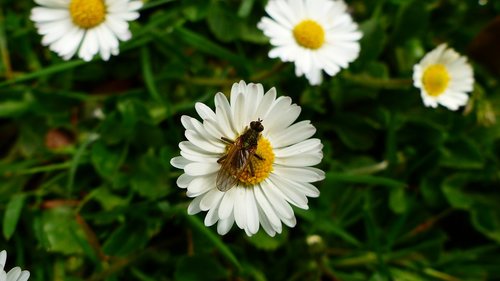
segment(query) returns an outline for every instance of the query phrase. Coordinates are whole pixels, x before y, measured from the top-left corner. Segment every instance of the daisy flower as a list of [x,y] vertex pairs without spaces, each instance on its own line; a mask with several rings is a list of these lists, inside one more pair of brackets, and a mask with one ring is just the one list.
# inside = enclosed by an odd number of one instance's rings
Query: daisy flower
[[[310,121],[303,121],[293,124],[300,114],[301,108],[292,102],[290,97],[278,97],[274,87],[265,94],[262,84],[246,84],[242,81],[231,86],[230,103],[223,93],[217,93],[215,97],[215,112],[203,103],[197,103],[195,108],[203,122],[185,115],[181,118],[187,140],[180,143],[181,155],[172,159],[170,164],[185,171],[177,180],[178,187],[187,189],[187,196],[194,198],[188,208],[188,214],[195,214],[201,211],[208,211],[204,221],[206,226],[217,224],[217,230],[220,235],[226,234],[234,223],[250,236],[258,232],[260,226],[271,236],[282,232],[282,223],[293,228],[297,222],[291,205],[308,210],[308,197],[318,197],[320,191],[310,183],[324,179],[324,172],[311,166],[318,164],[322,159],[322,142],[318,139],[310,137],[317,131]],[[238,153],[237,158],[231,153]]]
[[128,41],[131,37],[128,22],[139,18],[138,9],[142,7],[142,1],[116,0],[35,0],[41,7],[32,8],[30,19],[34,22],[39,34],[43,36],[42,43],[60,56],[65,60],[70,60],[78,51],[78,57],[89,62],[98,52],[103,60],[107,61],[111,56],[119,54],[119,41]]
[[440,104],[451,110],[456,110],[467,103],[469,97],[466,93],[473,90],[474,79],[472,68],[465,57],[461,56],[451,48],[447,48],[447,44],[440,44],[437,48],[426,54],[422,60],[414,66],[413,75],[414,86],[420,89],[423,102],[425,106],[435,108]]
[[28,280],[30,275],[29,271],[26,270],[22,271],[19,267],[15,267],[11,269],[7,274],[4,269],[6,261],[7,255],[6,251],[4,250],[0,252],[0,281],[24,281]]
[[295,72],[298,77],[305,75],[311,85],[319,85],[322,81],[322,69],[330,76],[336,75],[341,68],[345,68],[358,57],[360,49],[359,40],[362,36],[357,25],[346,11],[347,7],[343,1],[339,0],[270,0],[265,9],[269,17],[263,17],[257,27],[262,30],[265,35],[270,38],[270,43],[275,47],[269,53],[269,58],[280,58],[283,62],[295,62]]

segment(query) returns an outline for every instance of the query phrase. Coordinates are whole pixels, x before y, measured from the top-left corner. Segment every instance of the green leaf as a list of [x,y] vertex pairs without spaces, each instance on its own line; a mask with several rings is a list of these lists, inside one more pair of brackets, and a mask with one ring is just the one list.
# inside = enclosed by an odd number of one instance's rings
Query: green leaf
[[431,206],[436,207],[443,203],[444,199],[440,186],[442,179],[434,177],[424,177],[421,182],[420,185],[420,190],[425,201],[425,202]]
[[473,141],[467,138],[463,137],[463,138],[454,139],[448,143],[441,149],[442,157],[440,164],[446,167],[461,169],[482,169],[484,166],[484,158],[480,149]]
[[239,269],[241,269],[241,266],[238,260],[226,244],[221,241],[220,237],[215,234],[208,228],[195,216],[185,214],[187,219],[194,228],[202,233],[214,244],[216,248],[218,248],[222,255],[223,255],[235,266]]
[[500,242],[500,207],[497,202],[500,202],[500,196],[496,191],[496,185],[492,192],[487,193],[478,188],[482,185],[483,189],[492,184],[491,182],[481,182],[477,177],[465,174],[456,174],[448,178],[443,184],[443,191],[449,203],[454,207],[466,210],[470,212],[472,224],[479,231],[491,239]]
[[401,188],[397,189],[391,189],[390,194],[389,201],[389,205],[392,211],[398,214],[401,214],[406,212],[407,208],[407,202],[405,190]]
[[334,182],[343,182],[357,184],[362,184],[378,186],[385,186],[393,188],[403,188],[407,186],[406,183],[389,178],[377,176],[365,175],[350,174],[334,173],[328,173],[327,176],[328,179]]
[[450,204],[454,207],[463,209],[470,210],[474,204],[475,201],[471,194],[466,193],[462,190],[462,186],[466,184],[468,180],[468,177],[464,175],[454,175],[449,177],[444,181],[442,186],[443,192],[447,199]]
[[111,210],[115,208],[120,207],[126,206],[129,202],[127,199],[120,196],[118,196],[112,193],[109,189],[104,187],[99,187],[101,188],[94,189],[92,192],[92,196],[95,200],[99,202],[104,210]]
[[79,224],[77,223],[72,209],[65,207],[58,207],[47,210],[42,214],[41,227],[43,237],[41,238],[45,245],[46,250],[66,254],[71,254],[84,253],[80,243],[80,240],[85,240],[85,235]]
[[177,265],[174,275],[175,280],[180,281],[190,281],[205,280],[209,281],[214,280],[227,280],[228,276],[228,272],[214,257],[206,255],[197,255],[191,257],[187,256],[180,259]]
[[259,249],[266,250],[270,251],[275,250],[281,246],[285,243],[286,243],[288,237],[288,233],[286,229],[283,229],[283,232],[280,234],[278,234],[274,237],[269,236],[263,229],[260,229],[256,234],[250,237],[246,237],[247,240],[257,248]]
[[382,27],[379,19],[372,18],[360,24],[360,29],[363,35],[360,41],[361,49],[359,57],[357,60],[365,63],[374,60],[376,60],[383,50],[387,40],[386,35]]
[[353,236],[342,227],[338,225],[334,222],[329,221],[329,222],[316,226],[318,229],[327,233],[331,233],[352,245],[359,247],[363,244]]
[[348,113],[342,113],[344,114],[339,114],[334,125],[334,129],[337,134],[344,144],[348,147],[354,150],[366,150],[372,147],[374,142],[375,136],[375,130],[370,126],[366,120],[359,116],[354,114]]
[[217,1],[211,5],[208,11],[207,19],[209,28],[220,41],[226,42],[233,41],[239,37],[241,28],[240,19],[236,16],[235,12],[222,1]]
[[426,29],[428,25],[429,18],[429,14],[426,9],[425,2],[418,0],[411,1],[406,1],[404,5],[402,5],[396,17],[394,24],[394,30],[391,40],[400,44],[412,37],[416,37],[421,35]]
[[175,29],[176,33],[178,34],[180,39],[192,46],[203,52],[219,57],[221,59],[229,61],[241,74],[243,76],[247,76],[249,72],[248,68],[247,70],[248,65],[245,59],[237,55],[225,48],[213,42],[200,34],[194,32],[185,28],[180,27]]
[[106,147],[103,142],[97,140],[92,146],[91,155],[91,159],[94,166],[96,170],[101,176],[105,178],[109,178],[113,177],[117,173],[119,168],[122,164],[123,160],[123,154],[124,152],[120,153],[117,149],[111,149],[110,147]]
[[492,206],[489,204],[486,206],[474,208],[471,213],[471,217],[473,225],[481,232],[491,239],[492,239],[500,243],[500,209],[496,204]]
[[3,235],[8,241],[12,236],[15,231],[23,206],[25,201],[26,195],[22,193],[12,196],[7,205],[6,210],[4,215],[3,226]]
[[152,155],[145,155],[139,159],[134,171],[133,177],[131,178],[130,183],[133,189],[142,196],[151,199],[158,199],[168,194],[170,190],[168,184],[168,175],[163,172],[167,169],[162,164],[161,160]]
[[149,239],[148,229],[144,224],[137,221],[134,221],[123,224],[114,231],[108,238],[105,242],[103,246],[103,250],[107,255],[125,256],[135,251],[144,247],[147,243]]
[[16,117],[22,114],[29,109],[31,102],[27,101],[19,101],[9,100],[11,101],[6,101],[0,102],[0,117],[4,118],[7,117]]

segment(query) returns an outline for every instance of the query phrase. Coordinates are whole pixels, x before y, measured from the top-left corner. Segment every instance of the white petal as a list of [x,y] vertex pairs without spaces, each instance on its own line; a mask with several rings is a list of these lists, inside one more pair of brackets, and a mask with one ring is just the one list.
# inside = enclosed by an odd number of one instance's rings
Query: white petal
[[220,204],[218,213],[219,217],[219,219],[223,220],[228,218],[229,216],[233,214],[233,209],[236,198],[236,193],[237,188],[233,188],[225,192],[224,196]]
[[312,167],[284,167],[286,166],[275,165],[273,173],[279,176],[288,178],[290,180],[301,182],[314,182],[319,181],[324,179],[325,174],[322,170]]
[[4,250],[3,249],[0,253],[0,271],[3,270],[6,263],[7,256],[7,252]]
[[233,113],[234,119],[234,123],[237,130],[241,130],[250,124],[244,118],[246,111],[245,96],[243,95],[238,95],[235,101],[233,99],[231,104],[234,105],[234,109]]
[[322,150],[323,146],[320,140],[318,139],[308,139],[306,140],[287,147],[274,149],[275,156],[278,157],[287,157],[305,154],[306,153],[315,152],[319,152]]
[[218,123],[222,129],[226,133],[226,137],[233,139],[237,136],[237,130],[235,129],[231,107],[226,97],[221,93],[217,93],[215,97],[216,115]]
[[214,175],[197,177],[192,180],[187,187],[187,196],[190,197],[196,197],[201,195],[209,191],[214,188],[215,184],[215,173]]
[[223,220],[219,220],[217,227],[217,231],[220,235],[224,235],[228,233],[234,223],[234,216],[231,214],[228,218]]
[[225,147],[221,140],[220,144],[219,142],[211,141],[207,140],[203,135],[199,134],[192,130],[186,130],[185,133],[186,138],[193,144],[199,148],[205,151],[209,152],[220,153],[220,154],[224,153]]
[[276,89],[273,87],[265,94],[261,100],[260,104],[258,105],[257,110],[254,115],[258,118],[262,118],[261,119],[265,116],[267,116],[269,110],[273,104],[276,99]]
[[288,202],[302,209],[308,209],[308,204],[307,206],[308,201],[306,196],[298,191],[292,187],[290,183],[284,180],[281,180],[281,178],[271,174],[269,178],[269,179],[273,184],[276,187],[282,192]]
[[238,227],[242,229],[246,229],[246,215],[245,196],[245,192],[244,187],[235,187],[235,194],[234,213],[235,221]]
[[69,0],[35,0],[36,3],[42,6],[44,6],[52,8],[62,8],[67,9],[69,5]]
[[293,215],[293,211],[289,204],[284,200],[285,196],[267,179],[261,182],[262,190],[266,198],[273,207],[280,219],[287,218],[291,218]]
[[170,164],[176,168],[183,169],[188,164],[192,162],[188,160],[181,156],[176,156],[178,157],[175,157],[170,160]]
[[245,201],[247,218],[246,219],[248,232],[252,234],[256,234],[259,228],[259,216],[258,211],[253,192],[253,188],[245,188]]
[[215,120],[216,118],[215,113],[206,105],[202,103],[198,102],[195,104],[195,108],[199,116],[203,119],[210,119]]
[[210,226],[214,225],[218,220],[218,215],[217,217],[218,211],[218,206],[214,207],[216,208],[212,208],[210,209],[205,217],[204,224],[209,227]]
[[224,193],[216,189],[213,189],[207,193],[203,196],[203,198],[200,203],[200,206],[201,210],[206,211],[210,209],[215,208],[219,203]]
[[57,9],[41,7],[36,7],[31,10],[31,12],[30,19],[35,22],[44,22],[59,21],[61,20],[70,18],[69,10],[65,9]]
[[[275,211],[272,206],[266,198],[262,189],[262,187],[259,183],[259,185],[254,187],[254,193],[257,204],[261,209],[267,220],[273,227],[273,229],[281,229],[281,222]],[[265,217],[260,214],[260,218]]]
[[17,281],[26,281],[28,280],[30,276],[30,272],[26,270],[22,271],[21,275],[18,279]]
[[273,228],[269,222],[266,216],[260,207],[260,205],[258,209],[259,214],[260,222],[261,225],[264,230],[269,236],[274,237],[277,231]]
[[189,204],[188,209],[187,211],[189,215],[193,215],[198,213],[201,212],[200,203],[204,196],[201,196],[194,198],[192,202]]
[[88,30],[85,35],[81,46],[78,53],[79,57],[83,59],[85,61],[91,61],[94,55],[98,53],[99,47],[99,45],[97,35],[95,30]]
[[193,176],[203,176],[211,174],[216,172],[220,169],[220,165],[217,163],[206,163],[196,162],[192,162],[185,165],[184,169],[186,174]]
[[272,144],[274,148],[279,148],[288,146],[305,140],[311,137],[316,131],[315,127],[309,123],[311,122],[307,120],[306,121],[302,121],[294,124],[287,128],[278,135],[277,134],[269,135],[267,136]]
[[181,174],[178,178],[176,182],[177,185],[181,188],[187,188],[187,187],[189,184],[195,177],[190,176],[186,174]]
[[285,157],[276,157],[274,163],[280,165],[293,167],[297,167],[312,166],[316,165],[320,163],[323,157],[323,153],[320,151],[318,152],[310,153]]
[[18,267],[13,267],[7,274],[7,280],[5,281],[12,281],[16,280],[20,277],[21,273],[21,269]]

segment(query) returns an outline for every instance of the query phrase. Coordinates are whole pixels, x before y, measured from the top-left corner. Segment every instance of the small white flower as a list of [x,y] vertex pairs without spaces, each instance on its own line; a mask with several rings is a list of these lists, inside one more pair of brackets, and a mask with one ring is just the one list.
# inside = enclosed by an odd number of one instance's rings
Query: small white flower
[[[310,121],[303,121],[293,124],[300,114],[301,108],[292,102],[290,97],[276,97],[275,87],[265,93],[261,84],[246,84],[242,81],[233,85],[229,102],[223,93],[217,93],[215,97],[215,112],[203,103],[197,103],[195,107],[203,122],[188,116],[182,116],[181,121],[186,130],[185,135],[188,140],[180,143],[181,155],[172,159],[171,163],[175,168],[183,169],[184,173],[177,179],[177,185],[181,188],[187,188],[187,196],[195,198],[188,207],[188,214],[195,214],[201,211],[208,211],[205,220],[205,225],[210,226],[218,222],[217,230],[220,235],[226,234],[235,222],[238,227],[245,230],[248,237],[258,232],[260,224],[271,237],[282,231],[282,223],[293,228],[297,222],[290,204],[303,209],[308,209],[308,197],[318,197],[320,191],[310,183],[324,179],[324,172],[311,166],[318,164],[322,159],[322,144],[319,139],[309,138],[317,131]],[[259,135],[254,158],[249,158],[251,162],[242,173],[233,175],[234,183],[225,193],[216,188],[217,177],[221,169],[221,157],[225,157],[232,145],[222,139],[236,140],[247,130],[250,122],[262,120],[263,130]]]
[[35,0],[41,7],[32,8],[30,19],[34,22],[39,34],[43,36],[42,43],[60,56],[65,60],[70,60],[78,51],[78,56],[86,61],[90,61],[99,52],[102,59],[107,61],[111,56],[119,54],[119,41],[128,41],[131,37],[128,22],[137,19],[140,14],[136,11],[142,7],[142,1],[118,0]]
[[15,267],[11,269],[7,274],[4,269],[7,257],[7,252],[4,250],[0,252],[0,281],[24,281],[28,280],[30,275],[29,271],[25,270],[21,270],[19,267]]
[[425,106],[435,108],[440,104],[451,110],[456,110],[467,103],[469,97],[466,93],[473,90],[474,79],[472,68],[465,58],[449,47],[448,49],[446,44],[441,44],[435,49],[424,56],[420,63],[414,66],[413,75],[414,86],[420,89],[423,102]]
[[358,57],[360,49],[359,40],[362,36],[357,25],[346,11],[347,7],[343,1],[339,0],[270,0],[265,9],[269,17],[263,17],[257,27],[262,30],[266,36],[270,38],[270,43],[275,47],[269,53],[270,58],[279,58],[286,62],[295,62],[295,73],[299,77],[305,74],[311,85],[319,85],[322,81],[322,69],[330,76],[336,75],[341,68],[345,68]]

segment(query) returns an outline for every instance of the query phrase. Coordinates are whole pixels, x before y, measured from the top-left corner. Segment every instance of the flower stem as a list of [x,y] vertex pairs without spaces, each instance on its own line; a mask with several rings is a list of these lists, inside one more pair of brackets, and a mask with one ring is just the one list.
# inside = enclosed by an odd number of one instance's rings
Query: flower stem
[[352,83],[371,88],[380,89],[388,89],[392,90],[407,89],[411,87],[412,83],[412,79],[405,79],[395,78],[391,79],[381,78],[376,78],[371,76],[365,75],[357,75],[350,73],[346,72],[341,76],[346,80]]
[[8,80],[12,78],[12,70],[10,60],[6,39],[4,27],[5,26],[4,21],[3,11],[0,6],[0,57],[4,67],[5,71],[5,76]]

